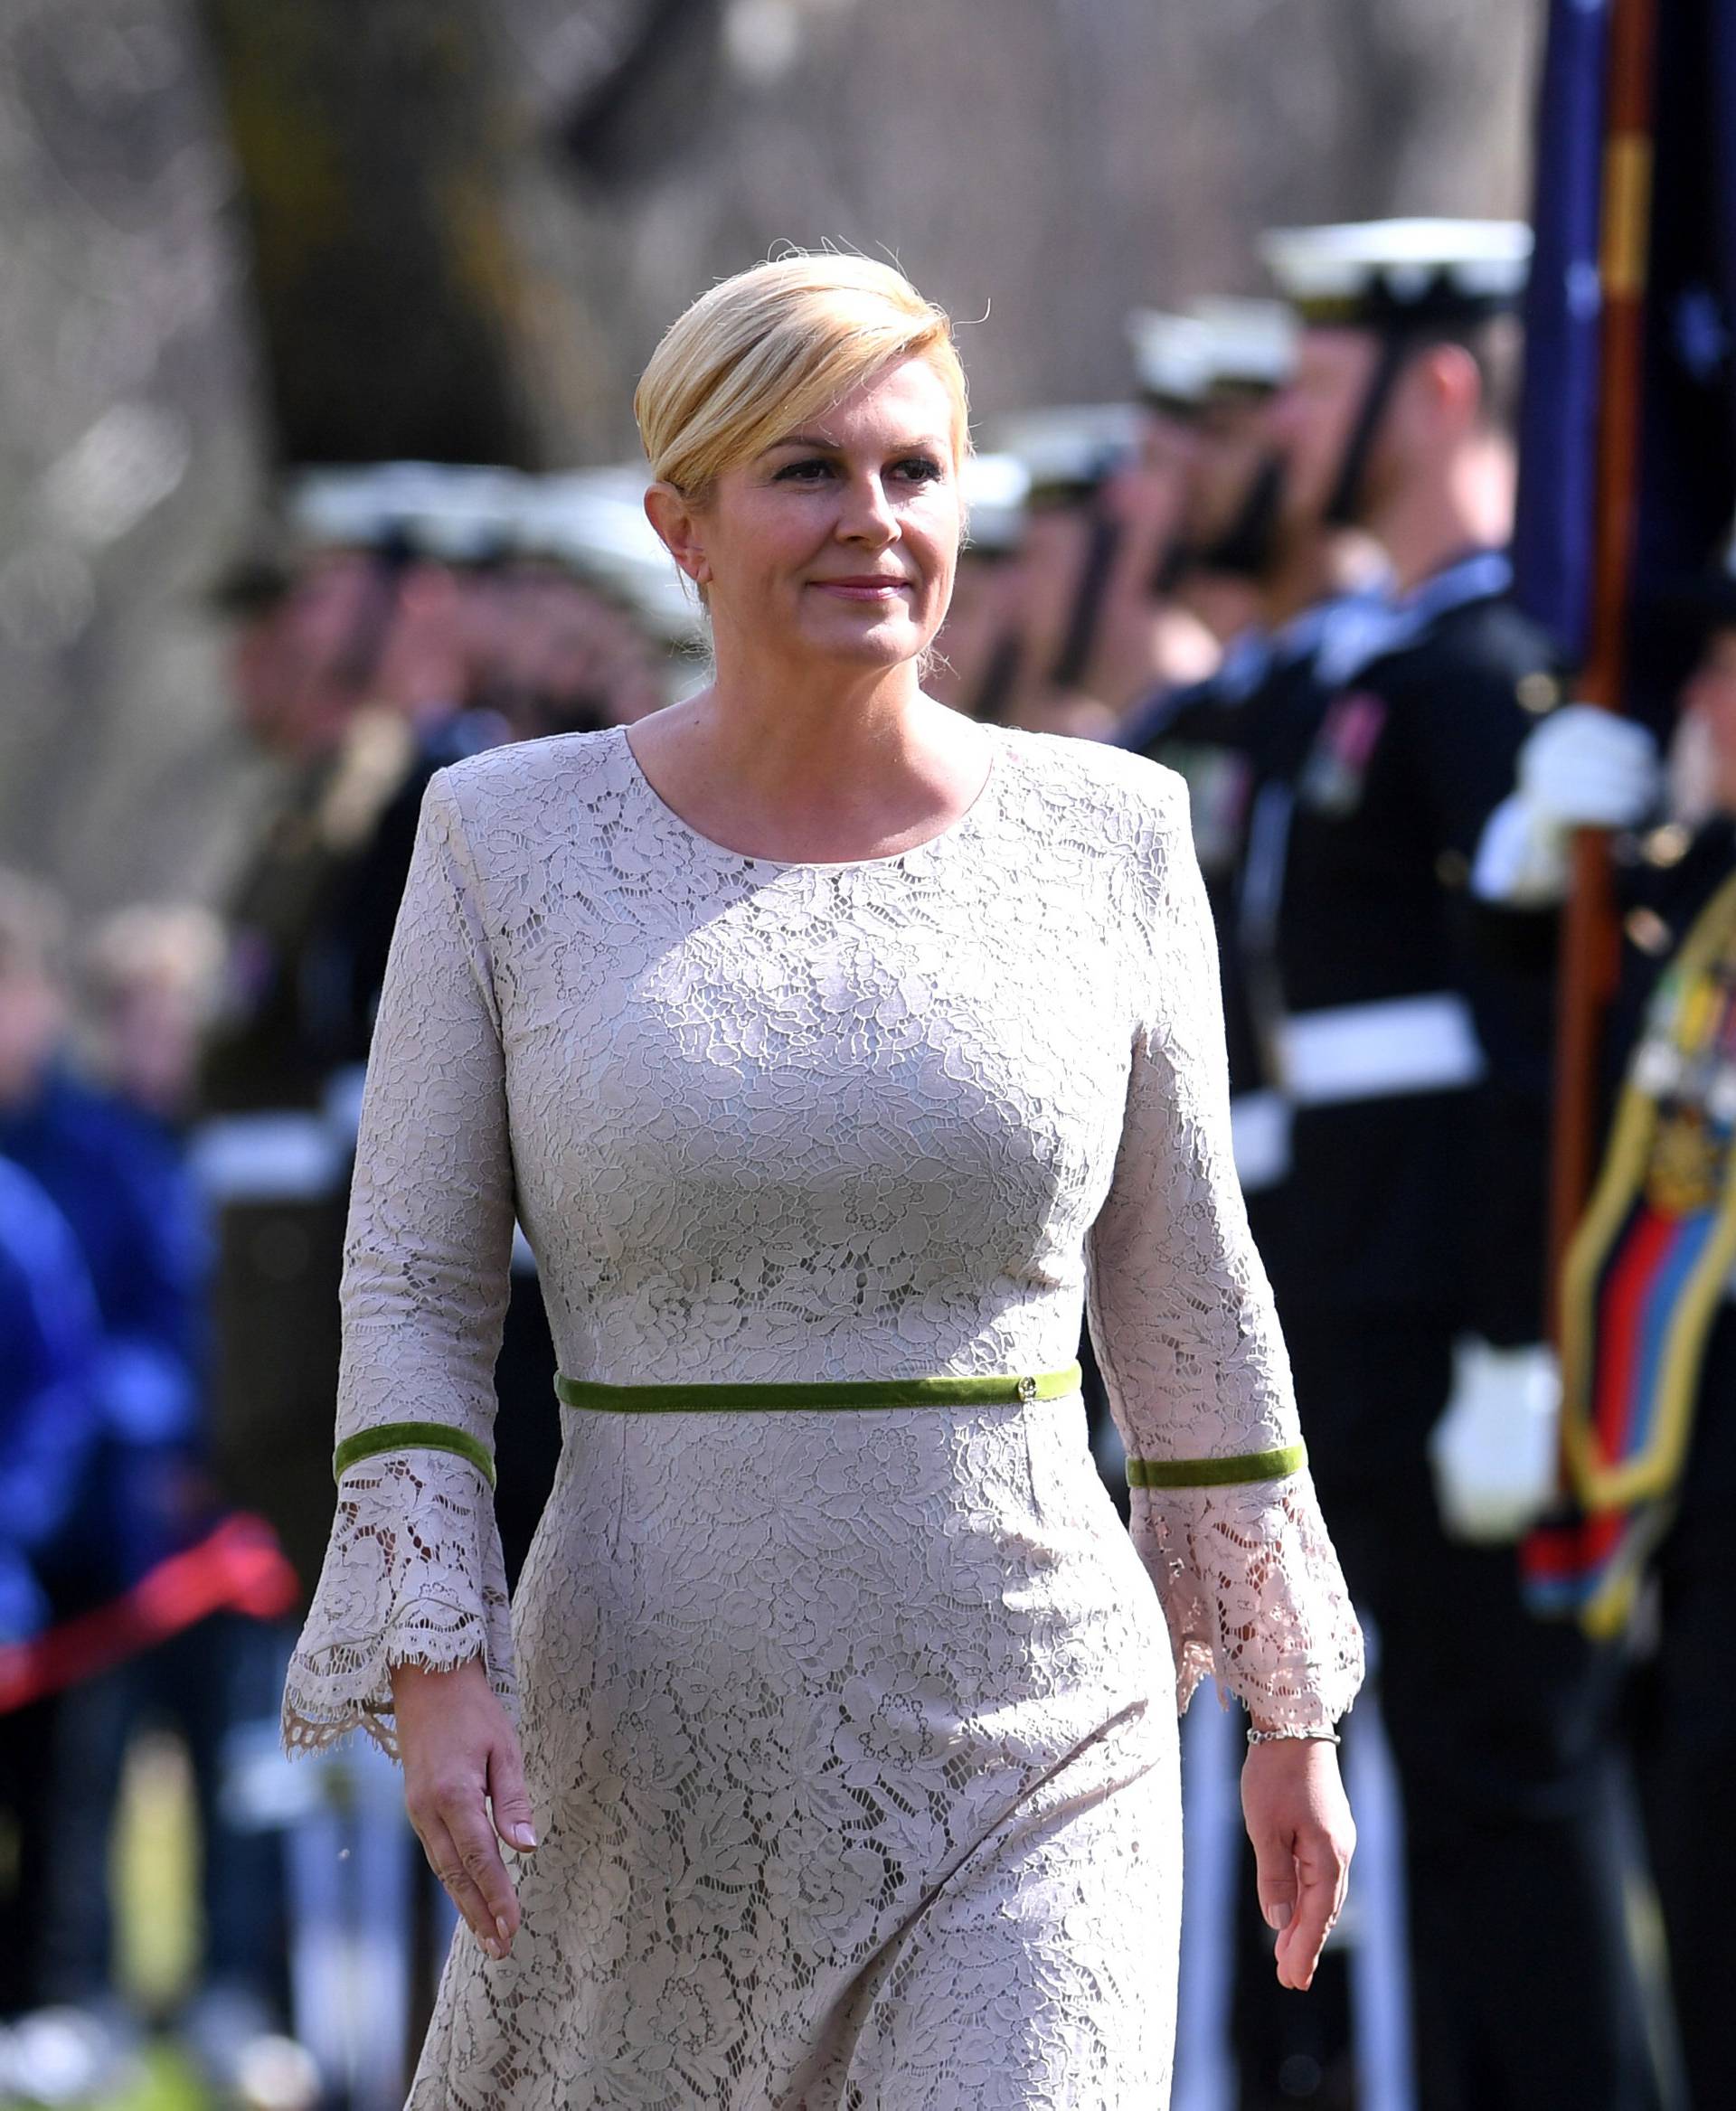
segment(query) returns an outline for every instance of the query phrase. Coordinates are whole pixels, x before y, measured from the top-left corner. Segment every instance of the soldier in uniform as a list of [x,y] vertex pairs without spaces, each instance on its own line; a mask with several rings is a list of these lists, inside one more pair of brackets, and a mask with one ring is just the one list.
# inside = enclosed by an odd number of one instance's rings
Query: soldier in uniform
[[[1330,643],[1366,630],[1386,608],[1386,570],[1373,542],[1358,531],[1288,516],[1282,505],[1284,463],[1270,429],[1269,405],[1292,369],[1295,327],[1288,307],[1275,302],[1220,299],[1180,316],[1142,313],[1135,336],[1143,391],[1168,425],[1178,421],[1177,384],[1186,376],[1194,383],[1173,589],[1221,607],[1242,598],[1250,618],[1229,641],[1218,671],[1199,683],[1156,693],[1127,714],[1119,741],[1177,770],[1187,779],[1195,843],[1219,933],[1237,1168],[1257,1244],[1265,1237],[1265,1214],[1288,1168],[1288,1107],[1269,1076],[1250,1008],[1235,929],[1253,792],[1266,748],[1315,712],[1316,660]],[[1223,1725],[1206,1713],[1184,1726],[1184,1817],[1191,1878],[1183,1924],[1184,2016],[1177,2069],[1190,2078],[1217,2072],[1233,2050],[1241,2103],[1247,2107],[1292,2099],[1309,2076],[1318,2090],[1340,2088],[1352,2060],[1345,1940],[1335,1940],[1322,1961],[1317,1998],[1302,2015],[1276,1989],[1244,1866],[1248,1859],[1233,1804],[1239,1755]],[[1365,1874],[1388,1842],[1359,1814],[1359,1866]]]
[[1246,594],[1252,618],[1229,643],[1218,670],[1197,683],[1159,691],[1132,709],[1118,730],[1118,741],[1179,770],[1188,783],[1195,843],[1219,929],[1231,1054],[1233,1133],[1238,1171],[1259,1238],[1260,1199],[1278,1183],[1288,1165],[1288,1111],[1267,1078],[1241,986],[1241,962],[1232,941],[1258,760],[1278,729],[1308,714],[1316,658],[1324,642],[1365,624],[1384,607],[1384,568],[1369,540],[1353,530],[1286,518],[1281,506],[1284,465],[1269,432],[1269,401],[1290,372],[1294,330],[1288,308],[1267,301],[1204,302],[1192,316],[1142,316],[1137,343],[1146,398],[1174,399],[1175,348],[1189,348],[1198,389],[1181,514],[1177,585],[1199,572],[1236,580]]
[[1106,617],[1134,551],[1128,524],[1116,503],[1115,478],[1135,458],[1138,417],[1129,405],[1096,405],[1036,410],[996,422],[988,434],[994,448],[1015,457],[1026,475],[1023,535],[1012,561],[1011,589],[1019,605],[1019,656],[1005,709],[1005,723],[1099,739],[1110,737],[1118,713],[1099,692],[1098,662]]
[[[1725,1905],[1736,1879],[1736,1830],[1724,1807],[1736,1761],[1723,1579],[1736,1482],[1736,574],[1724,568],[1672,598],[1701,646],[1684,691],[1675,788],[1687,817],[1636,829],[1656,809],[1660,777],[1654,740],[1642,725],[1581,705],[1546,720],[1521,750],[1518,786],[1484,834],[1473,875],[1479,894],[1509,903],[1560,900],[1568,891],[1571,830],[1609,827],[1621,922],[1620,973],[1604,1034],[1607,1136],[1599,1175],[1566,1258],[1561,1290],[1565,1500],[1524,1542],[1527,1592],[1538,1612],[1578,1620],[1593,1637],[1626,1637],[1636,1664],[1626,1710],[1665,1935],[1687,2101],[1702,2109],[1726,2100],[1736,2069],[1736,2024],[1721,1969]],[[1508,1456],[1454,1462],[1468,1486],[1461,1501],[1524,1506],[1533,1492]]]
[[1286,231],[1266,238],[1267,260],[1302,324],[1295,377],[1273,410],[1295,517],[1363,527],[1382,543],[1395,574],[1395,601],[1378,637],[1317,664],[1316,707],[1261,759],[1242,883],[1239,944],[1269,1062],[1291,1107],[1291,1167],[1262,1228],[1314,1463],[1353,1592],[1378,1635],[1382,1702],[1404,1801],[1416,2071],[1424,2106],[1633,2106],[1654,2094],[1624,1936],[1611,1776],[1599,1736],[1615,1668],[1580,1637],[1524,1618],[1512,1548],[1468,1543],[1444,1530],[1428,1459],[1437,1424],[1520,1409],[1540,1366],[1550,975],[1548,920],[1478,907],[1466,885],[1481,829],[1510,786],[1520,742],[1559,695],[1549,645],[1507,599],[1516,322],[1530,235],[1505,224],[1429,221]]
[[348,994],[336,989],[320,945],[346,872],[407,769],[414,743],[401,713],[379,706],[375,676],[409,560],[401,546],[367,547],[368,527],[347,523],[326,543],[325,529],[305,528],[305,546],[274,596],[253,598],[242,614],[231,664],[243,727],[283,768],[283,788],[229,904],[230,941],[219,1010],[202,1064],[193,1163],[215,1215],[213,1428],[220,1474],[237,1500],[270,1518],[310,1592],[330,1522],[330,1465],[312,1440],[335,1382],[344,1157],[325,1099],[340,1059]]

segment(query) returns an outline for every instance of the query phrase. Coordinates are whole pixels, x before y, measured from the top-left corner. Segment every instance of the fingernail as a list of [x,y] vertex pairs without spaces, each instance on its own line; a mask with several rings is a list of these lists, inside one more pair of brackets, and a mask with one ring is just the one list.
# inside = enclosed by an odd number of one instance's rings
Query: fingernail
[[504,1917],[497,1916],[495,1924],[502,1946],[510,1945],[510,1933]]
[[1279,1901],[1269,1905],[1264,1911],[1268,1925],[1277,1931],[1280,1931],[1287,1927],[1291,1918],[1292,1910],[1290,1903]]
[[522,1849],[534,1850],[537,1844],[536,1839],[531,1825],[521,1824],[514,1828],[513,1837],[514,1844]]

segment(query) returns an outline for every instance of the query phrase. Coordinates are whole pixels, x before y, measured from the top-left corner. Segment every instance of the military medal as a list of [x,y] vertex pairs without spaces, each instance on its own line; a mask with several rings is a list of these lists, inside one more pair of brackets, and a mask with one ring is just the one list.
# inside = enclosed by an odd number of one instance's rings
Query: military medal
[[1203,743],[1178,743],[1165,752],[1165,759],[1186,780],[1196,854],[1203,872],[1212,874],[1230,872],[1239,857],[1246,824],[1252,770],[1248,758],[1224,746]]
[[1336,698],[1325,716],[1298,781],[1298,804],[1335,819],[1347,816],[1360,805],[1365,779],[1385,722],[1388,706],[1378,695],[1355,691]]

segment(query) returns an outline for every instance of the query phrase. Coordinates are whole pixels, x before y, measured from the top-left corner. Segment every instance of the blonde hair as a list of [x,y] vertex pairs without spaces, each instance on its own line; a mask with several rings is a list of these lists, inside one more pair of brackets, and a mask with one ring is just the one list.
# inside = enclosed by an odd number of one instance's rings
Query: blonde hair
[[953,396],[954,460],[961,463],[969,450],[967,383],[946,311],[926,299],[898,270],[863,257],[829,252],[797,252],[761,264],[720,283],[693,302],[670,326],[644,371],[634,401],[635,415],[654,476],[675,486],[690,503],[703,504],[721,473],[753,457],[834,403],[892,361],[915,357],[928,361]]
[[103,919],[87,941],[80,962],[87,995],[99,1007],[108,1010],[139,990],[158,989],[185,997],[203,1018],[215,1010],[223,966],[224,944],[222,925],[212,912],[198,905],[179,903],[137,903],[118,909]]

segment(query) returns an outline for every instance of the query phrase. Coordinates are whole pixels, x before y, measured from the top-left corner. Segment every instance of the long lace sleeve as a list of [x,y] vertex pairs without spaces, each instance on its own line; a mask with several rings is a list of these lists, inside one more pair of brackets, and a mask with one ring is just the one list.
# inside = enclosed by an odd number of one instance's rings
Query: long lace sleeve
[[1362,1639],[1308,1475],[1284,1347],[1232,1167],[1222,1007],[1210,916],[1178,785],[1155,802],[1150,836],[1121,872],[1136,1025],[1124,1128],[1109,1193],[1090,1236],[1089,1320],[1114,1415],[1127,1450],[1134,1538],[1164,1605],[1175,1647],[1181,1708],[1208,1672],[1264,1717],[1294,1729],[1325,1728],[1348,1707],[1363,1677]]
[[320,1579],[288,1671],[281,1716],[288,1749],[319,1748],[360,1727],[395,1755],[389,1666],[410,1660],[448,1670],[481,1654],[495,1692],[514,1708],[507,1590],[491,1494],[495,1371],[506,1300],[514,1203],[493,963],[476,878],[449,773],[439,772],[428,785],[374,1024],[348,1217],[341,1296],[343,1343],[336,1418],[337,1509]]

